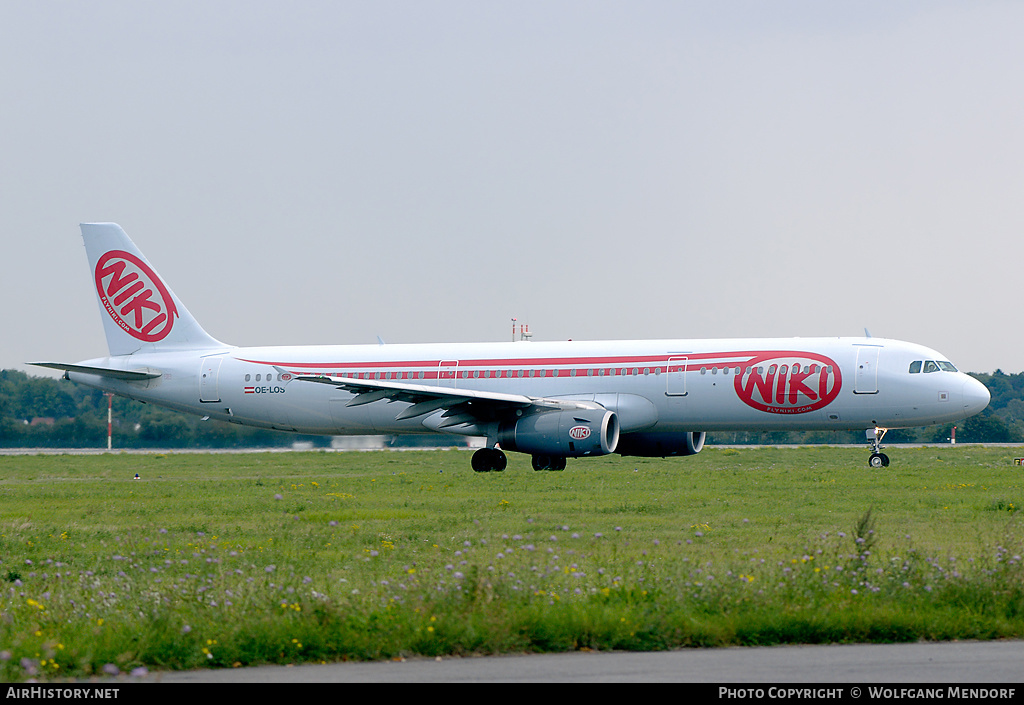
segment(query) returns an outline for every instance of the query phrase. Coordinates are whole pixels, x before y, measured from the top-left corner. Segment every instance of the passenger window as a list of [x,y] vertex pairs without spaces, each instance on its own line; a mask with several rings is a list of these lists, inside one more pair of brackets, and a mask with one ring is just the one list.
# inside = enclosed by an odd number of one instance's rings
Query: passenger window
[[925,361],[924,366],[924,373],[930,373],[938,371],[939,369],[938,365],[934,361]]
[[915,361],[910,363],[909,372],[911,374],[921,373],[922,361]]
[[250,381],[251,377],[251,375],[250,374],[246,374],[245,377],[245,381],[248,382]]

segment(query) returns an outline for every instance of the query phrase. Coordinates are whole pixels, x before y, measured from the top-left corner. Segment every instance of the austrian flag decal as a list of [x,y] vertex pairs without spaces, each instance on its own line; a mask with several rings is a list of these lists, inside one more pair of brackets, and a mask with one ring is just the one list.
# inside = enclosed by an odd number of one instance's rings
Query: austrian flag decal
[[175,318],[178,314],[170,293],[152,269],[134,254],[119,250],[113,250],[104,254],[98,261],[95,271],[95,283],[102,305],[118,326],[134,338],[146,342],[157,342],[167,337],[173,327]]

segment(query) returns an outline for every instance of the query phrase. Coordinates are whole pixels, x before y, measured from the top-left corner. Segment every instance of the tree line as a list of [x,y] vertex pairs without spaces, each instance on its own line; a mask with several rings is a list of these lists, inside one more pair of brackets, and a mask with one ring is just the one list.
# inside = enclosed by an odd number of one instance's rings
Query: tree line
[[[17,370],[0,370],[0,447],[59,448],[106,447],[107,421],[108,398],[103,392],[52,378],[31,376]],[[310,443],[316,448],[330,445],[330,437],[299,435],[209,420],[114,396],[112,405],[113,425],[113,447],[118,448],[221,448],[288,447],[297,441]],[[997,370],[990,374],[970,374],[986,385],[992,396],[991,404],[981,414],[956,424],[956,441],[966,443],[997,442],[1024,442],[1024,373],[1007,374]],[[708,444],[791,444],[865,443],[864,431],[806,431],[802,432],[716,432],[708,435]],[[953,424],[938,426],[891,430],[884,439],[888,443],[948,443]],[[460,445],[466,440],[458,436],[436,437],[392,437],[389,445]]]

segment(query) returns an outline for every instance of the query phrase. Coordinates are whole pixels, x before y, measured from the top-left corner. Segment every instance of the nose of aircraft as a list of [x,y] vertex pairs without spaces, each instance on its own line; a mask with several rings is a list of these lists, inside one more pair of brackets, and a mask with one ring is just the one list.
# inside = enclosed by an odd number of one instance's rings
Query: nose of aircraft
[[964,410],[967,416],[971,416],[980,412],[986,408],[990,401],[991,397],[989,392],[983,383],[973,378],[969,377],[965,381],[963,387],[963,400]]

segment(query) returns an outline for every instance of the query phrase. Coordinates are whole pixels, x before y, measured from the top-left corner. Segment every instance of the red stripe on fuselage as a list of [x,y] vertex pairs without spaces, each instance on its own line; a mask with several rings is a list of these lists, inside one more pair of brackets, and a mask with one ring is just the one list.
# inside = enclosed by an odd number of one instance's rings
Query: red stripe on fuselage
[[[453,372],[455,368],[534,367],[627,367],[654,363],[663,364],[671,358],[685,358],[687,363],[704,362],[704,366],[730,367],[742,361],[764,356],[807,355],[805,351],[781,350],[777,351],[746,351],[703,353],[667,353],[659,355],[545,358],[504,358],[460,360],[450,366]],[[276,366],[291,369],[338,369],[437,368],[444,362],[456,362],[451,360],[386,361],[336,362],[295,362],[241,359],[240,362]],[[700,365],[687,364],[687,371]],[[720,361],[711,366],[707,362],[713,360]]]

